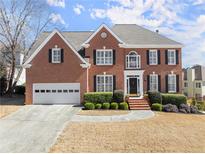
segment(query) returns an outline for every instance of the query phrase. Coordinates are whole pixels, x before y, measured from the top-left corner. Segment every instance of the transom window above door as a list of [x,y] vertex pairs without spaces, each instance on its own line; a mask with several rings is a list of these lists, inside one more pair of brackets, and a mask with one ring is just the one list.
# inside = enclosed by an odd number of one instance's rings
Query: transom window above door
[[140,59],[140,55],[138,55],[135,51],[131,51],[127,56],[126,54],[126,69],[138,69],[142,66],[140,66],[141,62]]
[[96,64],[99,65],[112,65],[113,63],[113,50],[111,49],[97,49],[96,52]]

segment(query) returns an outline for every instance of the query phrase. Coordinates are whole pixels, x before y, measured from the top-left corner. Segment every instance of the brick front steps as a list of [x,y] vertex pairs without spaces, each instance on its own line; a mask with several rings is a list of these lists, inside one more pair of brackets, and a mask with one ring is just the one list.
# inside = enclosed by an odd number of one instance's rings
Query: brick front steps
[[144,99],[128,99],[128,102],[130,110],[150,110],[150,108],[148,100]]

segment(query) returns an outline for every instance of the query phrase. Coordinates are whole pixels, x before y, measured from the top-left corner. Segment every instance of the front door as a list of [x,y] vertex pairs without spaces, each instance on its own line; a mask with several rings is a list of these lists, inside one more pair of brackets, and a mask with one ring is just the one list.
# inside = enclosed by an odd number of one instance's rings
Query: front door
[[129,82],[130,94],[137,94],[137,78],[129,78]]

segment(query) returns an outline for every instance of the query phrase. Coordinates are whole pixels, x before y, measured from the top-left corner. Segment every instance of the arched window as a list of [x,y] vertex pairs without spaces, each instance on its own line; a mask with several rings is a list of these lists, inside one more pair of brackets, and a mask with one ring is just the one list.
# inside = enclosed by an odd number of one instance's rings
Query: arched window
[[141,67],[140,64],[141,63],[140,60],[140,55],[136,54],[138,53],[134,51],[130,51],[128,55],[126,55],[126,68],[129,69],[139,69]]

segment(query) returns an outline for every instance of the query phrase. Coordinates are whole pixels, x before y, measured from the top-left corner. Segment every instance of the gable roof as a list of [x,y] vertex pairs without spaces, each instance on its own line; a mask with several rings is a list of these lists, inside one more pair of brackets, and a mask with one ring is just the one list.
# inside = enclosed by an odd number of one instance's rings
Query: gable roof
[[173,40],[170,39],[157,33],[144,28],[135,24],[116,24],[111,28],[113,32],[117,34],[122,40],[125,44],[136,45],[177,45],[182,46],[182,44]]
[[[109,28],[104,24],[102,24],[95,32],[91,31],[77,31],[57,32],[64,38],[66,42],[69,42],[70,46],[72,46],[75,51],[79,51],[82,47],[83,43],[89,42],[96,34],[102,27],[105,27],[118,41],[122,43],[123,47],[131,47],[135,48],[144,46],[148,48],[164,46],[168,48],[174,47],[173,48],[177,47],[181,48],[183,45],[180,43],[170,39],[166,37],[155,32],[153,32],[135,24],[117,24],[112,27],[113,28]],[[42,32],[34,44],[30,51],[28,55],[27,61],[31,56],[38,48],[48,37],[53,32]]]
[[30,53],[29,54],[28,59],[25,61],[24,65],[25,65],[29,64],[32,60],[40,51],[47,43],[55,34],[58,34],[61,38],[68,46],[77,56],[83,63],[89,65],[87,61],[86,63],[86,60],[82,58],[76,50],[70,43],[67,39],[65,39],[63,35],[57,30],[56,29],[51,33],[49,33],[44,35],[40,35],[39,39],[36,42],[32,48]]
[[109,27],[104,24],[103,24],[90,36],[89,37],[83,44],[83,45],[89,43],[98,32],[103,28],[104,28],[109,32],[121,43],[123,43],[123,41],[114,33],[113,32]]

